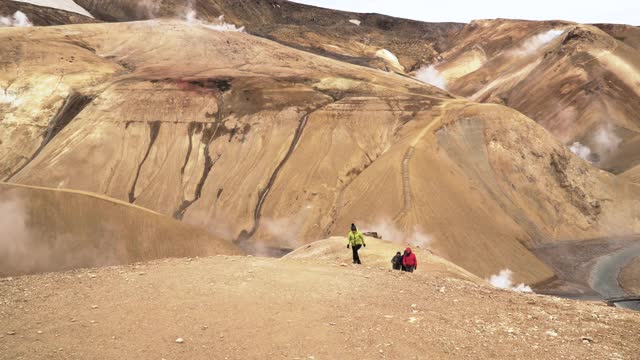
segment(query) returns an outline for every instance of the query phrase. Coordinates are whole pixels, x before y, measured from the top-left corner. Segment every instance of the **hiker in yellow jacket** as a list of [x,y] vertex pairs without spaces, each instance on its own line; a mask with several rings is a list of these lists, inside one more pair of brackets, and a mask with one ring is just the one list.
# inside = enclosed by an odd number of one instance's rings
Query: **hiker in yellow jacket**
[[359,249],[363,246],[366,247],[366,245],[364,237],[354,224],[351,224],[351,230],[348,235],[348,241],[347,248],[351,247],[353,252],[353,264],[361,264],[361,262],[358,253]]

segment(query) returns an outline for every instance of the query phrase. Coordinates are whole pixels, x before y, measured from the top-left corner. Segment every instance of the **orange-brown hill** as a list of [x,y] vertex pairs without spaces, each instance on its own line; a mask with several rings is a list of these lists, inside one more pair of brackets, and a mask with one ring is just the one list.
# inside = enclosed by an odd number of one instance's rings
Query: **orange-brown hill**
[[2,183],[0,189],[0,276],[4,276],[130,263],[160,258],[223,254],[242,254],[240,250],[228,243],[217,239],[202,230],[140,207],[94,194],[76,191],[22,186]]
[[254,250],[270,253],[334,235],[343,235],[353,220],[365,230],[395,228],[407,238],[431,236],[433,250],[483,279],[507,267],[515,272],[517,280],[534,284],[553,278],[553,271],[529,251],[530,247],[558,240],[574,240],[638,233],[638,186],[596,169],[575,156],[535,122],[514,110],[498,105],[481,105],[460,99],[408,77],[341,62],[297,50],[246,33],[217,31],[203,25],[176,21],[159,20],[143,22],[0,30],[1,45],[7,70],[0,76],[5,102],[0,104],[2,176],[15,183],[90,191],[132,203],[216,232],[218,236]]
[[593,26],[562,22],[531,22],[507,20],[485,20],[471,22],[452,41],[455,45],[444,53],[435,68],[446,83],[446,88],[453,93],[478,101],[504,104],[521,112],[538,122],[563,143],[573,147],[573,151],[600,168],[616,173],[621,173],[640,163],[640,124],[637,115],[640,111],[640,54],[639,47],[640,31],[637,27],[618,25],[603,25]]
[[[477,101],[500,103],[516,109],[540,123],[558,139],[586,160],[607,171],[621,173],[640,163],[640,139],[635,115],[638,111],[638,86],[640,30],[633,26],[611,24],[583,25],[559,21],[540,22],[508,20],[479,20],[467,25],[447,23],[426,23],[373,14],[358,14],[325,9],[284,1],[247,1],[201,0],[190,2],[159,0],[141,2],[129,0],[114,0],[106,1],[80,0],[80,4],[92,11],[97,18],[107,21],[125,21],[155,18],[186,18],[190,8],[195,11],[199,20],[212,21],[225,14],[227,21],[246,27],[249,33],[274,40],[287,45],[353,63],[401,73],[411,73],[427,63],[434,63],[446,82],[448,91]],[[426,81],[436,84],[443,82],[426,77]]]
[[[120,21],[143,20],[159,17],[166,18],[184,18],[188,11],[187,6],[196,11],[197,17],[206,21],[212,21],[224,14],[226,21],[245,27],[249,33],[270,39],[293,47],[336,58],[348,62],[401,72],[412,70],[425,63],[432,61],[438,53],[449,47],[449,39],[462,28],[463,24],[453,23],[427,23],[382,15],[353,13],[322,8],[280,0],[195,0],[191,1],[159,0],[138,1],[134,0],[79,0],[75,1],[93,14],[96,18],[106,21]],[[383,48],[398,56],[399,65],[384,57]]]

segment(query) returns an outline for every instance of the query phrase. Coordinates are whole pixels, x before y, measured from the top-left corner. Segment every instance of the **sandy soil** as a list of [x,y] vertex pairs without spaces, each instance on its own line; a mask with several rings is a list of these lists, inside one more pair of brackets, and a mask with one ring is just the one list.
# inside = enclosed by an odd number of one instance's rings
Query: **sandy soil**
[[619,276],[618,280],[621,286],[627,293],[631,294],[640,295],[640,258],[636,258],[629,263],[625,268],[623,268]]
[[[0,358],[5,359],[255,359],[364,359],[470,358],[575,359],[633,358],[639,352],[640,314],[607,307],[603,304],[572,301],[532,294],[519,294],[477,285],[472,282],[425,273],[404,274],[381,267],[354,266],[328,260],[278,260],[262,258],[218,256],[209,258],[164,260],[135,265],[20,277],[0,280]],[[346,248],[343,260],[349,260]]]

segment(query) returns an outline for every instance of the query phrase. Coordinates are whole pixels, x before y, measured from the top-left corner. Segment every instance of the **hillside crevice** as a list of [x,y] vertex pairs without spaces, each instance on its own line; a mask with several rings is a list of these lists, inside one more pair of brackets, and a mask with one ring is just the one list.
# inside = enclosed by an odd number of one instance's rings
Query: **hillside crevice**
[[333,100],[329,103],[321,106],[305,114],[300,120],[292,141],[286,154],[276,167],[270,177],[265,188],[259,191],[257,204],[254,210],[254,223],[250,231],[242,230],[235,242],[238,246],[243,247],[259,228],[262,210],[263,205],[270,191],[276,180],[278,175],[293,153],[301,138],[310,116],[317,111],[336,102]]
[[67,97],[64,103],[53,118],[49,122],[46,133],[43,134],[43,140],[38,148],[29,159],[29,160],[8,176],[4,181],[8,181],[21,171],[33,161],[51,141],[55,136],[59,133],[94,99],[94,97],[82,95],[74,92]]
[[128,195],[129,199],[129,203],[134,203],[136,199],[135,192],[137,184],[142,168],[145,163],[156,140],[160,130],[161,125],[161,121],[155,121],[150,123],[149,122],[150,132],[150,141],[144,156],[137,169],[136,176],[133,183]]

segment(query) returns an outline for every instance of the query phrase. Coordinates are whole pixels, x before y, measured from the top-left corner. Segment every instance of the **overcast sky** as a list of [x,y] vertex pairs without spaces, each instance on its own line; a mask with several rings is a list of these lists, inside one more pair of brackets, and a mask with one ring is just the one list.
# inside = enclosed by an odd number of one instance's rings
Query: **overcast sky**
[[437,1],[423,0],[294,0],[297,2],[329,8],[358,12],[373,12],[400,17],[432,22],[468,22],[474,19],[507,18],[518,19],[545,20],[557,19],[573,21],[583,23],[620,23],[636,25],[640,25],[640,0],[536,0],[530,1],[508,0],[441,0]]

